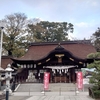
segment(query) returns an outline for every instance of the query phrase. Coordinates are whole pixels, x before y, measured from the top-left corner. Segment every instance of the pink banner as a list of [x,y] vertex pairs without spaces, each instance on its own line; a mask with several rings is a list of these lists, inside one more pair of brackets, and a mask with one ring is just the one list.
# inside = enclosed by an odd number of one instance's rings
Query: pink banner
[[83,89],[83,77],[82,72],[77,72],[77,85],[78,89]]
[[50,73],[46,72],[44,74],[44,89],[47,90],[48,90],[49,86],[49,81]]

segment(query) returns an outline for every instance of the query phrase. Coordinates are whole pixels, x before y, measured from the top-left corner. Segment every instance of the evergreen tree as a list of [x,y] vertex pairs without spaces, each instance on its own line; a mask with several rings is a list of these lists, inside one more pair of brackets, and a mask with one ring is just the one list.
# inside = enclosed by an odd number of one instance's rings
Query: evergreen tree
[[69,31],[72,32],[73,32],[73,25],[71,23],[63,22],[54,22],[42,21],[40,22],[35,25],[31,24],[32,25],[27,25],[29,26],[29,30],[31,34],[28,34],[28,37],[33,38],[34,38],[36,42],[40,41],[45,42],[49,42],[60,41],[64,41],[68,40],[68,37]]
[[95,34],[94,32],[91,38],[91,39],[93,43],[93,44],[98,52],[100,51],[100,28],[98,28],[95,32]]
[[91,59],[91,58],[94,59],[94,62],[87,65],[89,66],[86,67],[90,68],[94,68],[94,72],[92,72],[92,77],[90,77],[90,83],[94,84],[96,87],[94,87],[98,90],[100,90],[100,60],[98,60],[100,57],[100,53],[98,52],[96,53],[92,53],[88,55],[88,58]]

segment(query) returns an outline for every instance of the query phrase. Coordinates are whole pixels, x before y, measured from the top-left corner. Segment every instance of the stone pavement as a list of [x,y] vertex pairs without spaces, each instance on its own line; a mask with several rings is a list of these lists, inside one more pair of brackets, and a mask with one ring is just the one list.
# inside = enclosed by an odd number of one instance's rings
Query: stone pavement
[[[29,97],[30,96],[9,96],[9,100],[27,100]],[[5,99],[4,98],[4,100],[5,100]]]
[[60,92],[62,93],[56,92],[44,92],[46,93],[39,92],[29,92],[31,93],[27,92],[14,92],[12,96],[9,97],[9,100],[94,100],[96,99],[91,99],[93,98],[89,97],[88,92],[80,92],[77,94],[74,92]]
[[90,87],[90,85],[88,86],[89,85],[84,85],[84,91],[80,91],[77,95],[75,91],[76,91],[76,85],[74,84],[70,84],[64,83],[66,84],[62,83],[58,83],[54,84],[50,84],[49,87],[50,91],[44,92],[43,91],[43,84],[21,84],[21,85],[17,91],[16,92],[12,92],[14,93],[10,96],[9,95],[9,100],[94,100],[96,99],[92,99],[90,96],[89,98],[88,91],[88,87]]

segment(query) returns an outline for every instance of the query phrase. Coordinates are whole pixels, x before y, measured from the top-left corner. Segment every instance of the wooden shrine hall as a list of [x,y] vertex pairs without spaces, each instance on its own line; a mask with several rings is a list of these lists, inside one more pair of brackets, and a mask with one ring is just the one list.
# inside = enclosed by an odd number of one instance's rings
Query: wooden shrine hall
[[37,43],[33,43],[30,45],[28,50],[25,55],[19,58],[11,58],[12,62],[12,66],[15,70],[16,74],[15,77],[15,81],[18,82],[43,82],[44,72],[49,72],[50,74],[50,82],[55,82],[53,83],[62,82],[68,82],[66,83],[72,82],[76,82],[76,71],[80,71],[82,67],[83,68],[86,68],[87,64],[87,63],[91,63],[94,60],[87,59],[87,55],[91,53],[95,53],[96,51],[95,49],[89,41],[64,41],[59,43],[57,42],[53,42]]

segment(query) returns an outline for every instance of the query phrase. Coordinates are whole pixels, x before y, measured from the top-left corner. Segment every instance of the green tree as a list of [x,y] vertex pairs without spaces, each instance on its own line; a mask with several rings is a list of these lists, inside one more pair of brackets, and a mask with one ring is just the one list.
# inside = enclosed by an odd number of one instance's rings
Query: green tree
[[100,56],[100,52],[96,52],[98,53],[92,53],[88,55],[88,59],[94,59],[94,62],[87,65],[89,66],[86,67],[90,68],[94,68],[94,72],[92,73],[92,77],[90,79],[90,83],[94,84],[95,85],[97,90],[100,90],[100,59],[99,61]]
[[30,33],[32,33],[27,37],[34,38],[36,42],[40,41],[45,42],[49,42],[60,41],[64,41],[68,40],[68,35],[69,31],[72,32],[73,32],[73,24],[65,22],[54,22],[42,21],[40,22],[35,25],[32,24],[28,25]]
[[5,16],[4,20],[3,18],[2,21],[3,22],[4,22],[6,26],[5,26],[4,30],[3,41],[3,48],[7,51],[9,56],[18,56],[16,57],[23,55],[25,51],[25,47],[26,45],[24,44],[25,40],[24,34],[26,33],[26,29],[27,25],[26,24],[27,16],[23,13],[16,13],[9,15]]
[[100,51],[100,28],[98,28],[95,32],[95,34],[94,32],[91,38],[91,39],[93,43],[93,44],[98,52]]

